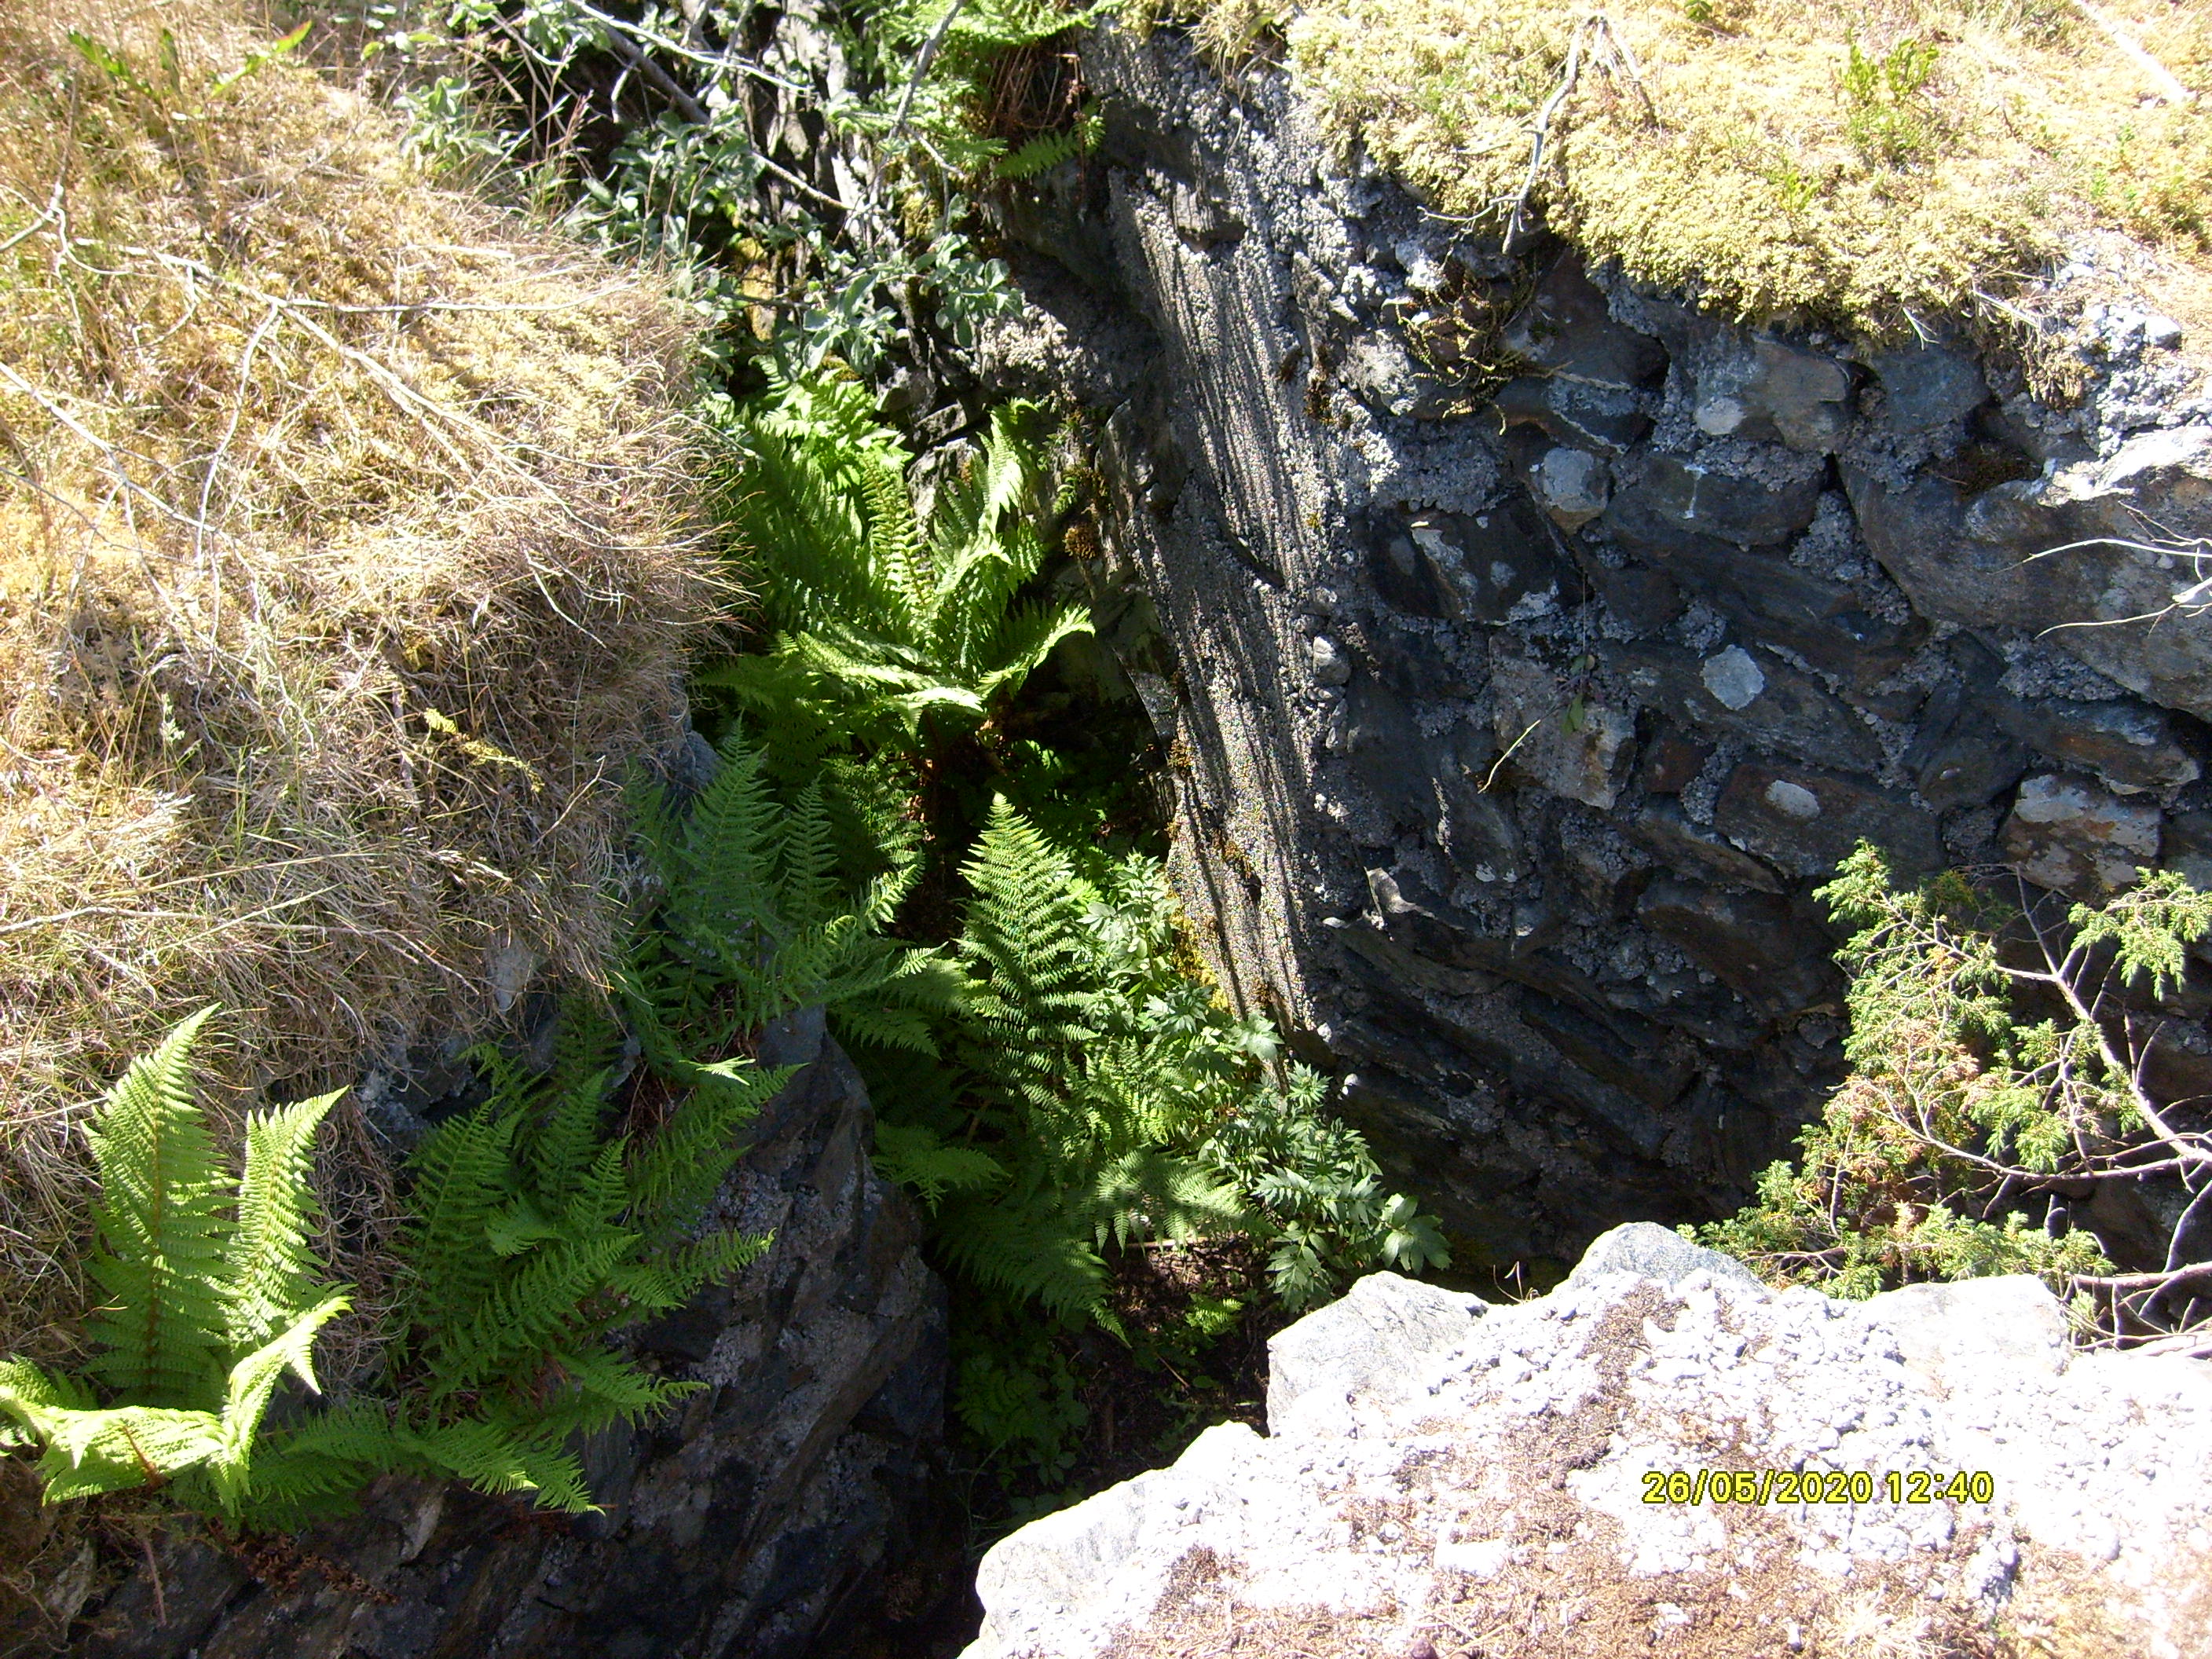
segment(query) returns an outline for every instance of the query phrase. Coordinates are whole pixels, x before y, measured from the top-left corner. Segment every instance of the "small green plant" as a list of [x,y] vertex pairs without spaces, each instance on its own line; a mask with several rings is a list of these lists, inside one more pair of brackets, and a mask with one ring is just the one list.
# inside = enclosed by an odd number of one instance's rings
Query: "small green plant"
[[918,756],[932,739],[979,725],[999,701],[1014,693],[1060,640],[1091,629],[1081,605],[1044,605],[1017,597],[1044,558],[1037,524],[1042,465],[1033,433],[1039,411],[1018,403],[994,412],[988,437],[963,474],[945,483],[926,526],[917,523],[904,473],[909,456],[896,434],[874,422],[865,390],[847,381],[781,383],[732,429],[732,465],[724,497],[735,543],[763,554],[763,612],[775,641],[768,653],[730,658],[700,672],[696,684],[728,694],[793,761],[835,746]]
[[1849,58],[1839,79],[1847,102],[1846,129],[1853,143],[1867,159],[1899,167],[1923,155],[1934,137],[1934,107],[1926,90],[1940,58],[1937,46],[1907,36],[1879,58],[1869,57],[1855,40],[1849,44]]
[[1820,182],[1817,177],[1806,172],[1792,159],[1785,157],[1777,161],[1767,170],[1766,177],[1784,214],[1795,216],[1807,211],[1819,198]]
[[309,1176],[313,1140],[337,1093],[250,1117],[242,1169],[234,1179],[221,1171],[212,1136],[192,1093],[191,1051],[212,1007],[187,1018],[110,1089],[88,1133],[101,1188],[94,1218],[100,1243],[91,1270],[106,1298],[90,1328],[100,1351],[89,1369],[100,1386],[15,1358],[0,1364],[0,1410],[15,1423],[0,1439],[38,1445],[49,1504],[137,1487],[169,1487],[177,1501],[238,1522],[257,1519],[316,1485],[314,1454],[294,1460],[297,1436],[264,1434],[267,1410],[288,1373],[313,1391],[313,1346],[320,1330],[349,1306],[349,1291],[321,1282],[323,1268],[309,1242],[315,1218]]
[[2165,1330],[2188,1315],[2166,1293],[2207,1270],[2180,1261],[2179,1234],[2166,1272],[2116,1276],[2091,1233],[2034,1226],[2028,1203],[2090,1182],[2175,1170],[2196,1179],[2212,1170],[2212,1132],[2199,1113],[2155,1101],[2144,1086],[2146,1057],[2165,1028],[2130,1000],[2136,989],[2162,995],[2182,977],[2187,945],[2212,929],[2212,898],[2172,873],[2144,872],[2139,885],[2101,904],[2075,904],[2060,924],[2031,907],[2024,911],[1954,872],[1916,890],[1898,890],[1880,853],[1863,842],[1818,896],[1855,932],[1838,956],[1850,975],[1850,1076],[1802,1138],[1800,1164],[1777,1163],[1759,1180],[1757,1203],[1699,1236],[1777,1277],[1861,1297],[1905,1281],[2039,1273],[2060,1292],[2100,1295],[2115,1333]]
[[1157,862],[1140,854],[1082,866],[1001,800],[964,872],[974,894],[957,949],[970,975],[955,1020],[965,1084],[881,1132],[879,1162],[933,1206],[940,1249],[963,1273],[1008,1296],[1034,1299],[1061,1316],[1112,1322],[1103,1303],[1109,1244],[1254,1233],[1273,1244],[1269,1275],[1278,1295],[1295,1309],[1324,1297],[1350,1273],[1388,1264],[1414,1273],[1449,1260],[1439,1231],[1407,1197],[1387,1194],[1358,1133],[1325,1115],[1320,1077],[1294,1066],[1282,1088],[1263,1069],[1278,1057],[1275,1037],[1264,1021],[1237,1022],[1179,959],[1173,901]]

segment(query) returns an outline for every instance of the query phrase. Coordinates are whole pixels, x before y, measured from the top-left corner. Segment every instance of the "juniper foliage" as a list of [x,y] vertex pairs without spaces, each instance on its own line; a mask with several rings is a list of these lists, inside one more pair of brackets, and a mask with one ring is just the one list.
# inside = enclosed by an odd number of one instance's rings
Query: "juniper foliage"
[[1759,1177],[1756,1203],[1698,1235],[1780,1280],[1818,1284],[1838,1295],[1862,1297],[1905,1281],[2037,1273],[2060,1291],[2130,1290],[2106,1315],[2136,1328],[2160,1327],[2159,1282],[2116,1287],[2097,1237],[2084,1230],[2054,1233],[2035,1224],[2028,1206],[2085,1182],[2173,1170],[2197,1187],[2212,1176],[2212,1128],[2201,1110],[2155,1101],[2145,1088],[2146,1054],[2164,1025],[2140,994],[2165,994],[2183,975],[2187,945],[2212,930],[2212,899],[2171,872],[2142,872],[2138,885],[2100,904],[2074,904],[2063,922],[2004,900],[1998,884],[1951,872],[1916,890],[1898,888],[1880,852],[1863,842],[1818,896],[1854,932],[1838,957],[1850,975],[1849,1076],[1802,1138],[1798,1164],[1776,1163]]

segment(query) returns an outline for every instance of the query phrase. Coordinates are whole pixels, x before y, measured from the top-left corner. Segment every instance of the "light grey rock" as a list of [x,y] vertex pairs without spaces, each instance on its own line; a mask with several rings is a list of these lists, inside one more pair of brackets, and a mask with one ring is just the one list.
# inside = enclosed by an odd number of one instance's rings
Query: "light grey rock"
[[1607,1274],[1629,1274],[1673,1287],[1698,1273],[1765,1294],[1757,1277],[1738,1260],[1694,1244],[1673,1230],[1648,1223],[1630,1223],[1611,1229],[1591,1243],[1565,1282],[1565,1289],[1581,1288]]
[[1555,523],[1571,530],[1587,523],[1603,513],[1609,498],[1609,477],[1604,459],[1590,452],[1560,446],[1546,452],[1531,472],[1531,490]]
[[[1311,1649],[1390,1654],[1460,1651],[1467,1632],[1515,1631],[1515,1652],[1906,1652],[1938,1624],[1969,1651],[2001,1629],[2066,1615],[2051,1581],[2094,1569],[2097,1608],[2130,1651],[2196,1659],[2209,1651],[2195,1598],[2212,1535],[2212,1365],[2170,1356],[2065,1352],[2063,1315],[2035,1280],[1999,1279],[1917,1288],[1850,1305],[1802,1289],[1772,1294],[1731,1262],[1641,1224],[1606,1234],[1556,1292],[1455,1322],[1450,1343],[1421,1318],[1386,1327],[1353,1319],[1348,1340],[1395,1351],[1396,1389],[1352,1393],[1337,1417],[1310,1425],[1295,1413],[1265,1439],[1237,1424],[1206,1431],[1179,1461],[1024,1528],[994,1547],[978,1577],[986,1619],[967,1659],[1101,1659],[1115,1651],[1201,1652],[1232,1629],[1255,1641],[1279,1615]],[[1783,1502],[1771,1470],[1850,1493],[1859,1477],[1864,1502]],[[1529,1624],[1570,1599],[1584,1618],[1609,1617],[1603,1638]],[[1986,1504],[1947,1490],[1952,1471],[1986,1474]],[[1363,1361],[1363,1375],[1394,1369],[1379,1352]],[[1334,1330],[1327,1309],[1296,1329]]]
[[1488,1306],[1478,1298],[1384,1273],[1376,1273],[1358,1280],[1345,1297],[1279,1332],[1269,1340],[1267,1411],[1270,1433],[1291,1431],[1294,1425],[1313,1433],[1341,1432],[1357,1413],[1358,1402],[1402,1401],[1421,1385],[1424,1364],[1463,1345]]
[[1832,452],[1840,445],[1849,428],[1850,373],[1832,358],[1771,338],[1747,337],[1737,331],[1708,325],[1690,348],[1687,359],[1693,386],[1692,416],[1698,430],[1710,436],[1778,440],[1795,447],[1816,453]]
[[1326,635],[1316,635],[1309,641],[1307,648],[1311,676],[1316,684],[1324,686],[1343,686],[1350,681],[1352,672],[1352,664],[1336,641]]
[[1956,1282],[1917,1284],[1875,1297],[1853,1309],[1853,1316],[1889,1337],[1904,1362],[1942,1383],[1968,1388],[2007,1375],[2054,1375],[2064,1369],[2069,1358],[2068,1323],[2063,1308],[2040,1279],[2030,1275],[2012,1275]]
[[2160,851],[2160,817],[2155,807],[2117,797],[2084,779],[2045,774],[2025,778],[2001,835],[2005,854],[2028,879],[2042,886],[2085,898],[2098,898],[2136,884],[2139,868],[2156,866]]

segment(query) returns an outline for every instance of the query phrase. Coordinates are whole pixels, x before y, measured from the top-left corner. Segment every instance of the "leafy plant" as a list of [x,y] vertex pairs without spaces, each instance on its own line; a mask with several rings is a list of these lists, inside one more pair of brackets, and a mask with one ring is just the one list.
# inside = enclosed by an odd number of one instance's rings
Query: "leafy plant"
[[723,1229],[691,1236],[702,1212],[740,1152],[737,1133],[789,1074],[739,1060],[686,1067],[689,1083],[649,1134],[609,1133],[608,1118],[617,1028],[571,1003],[553,1072],[536,1079],[486,1049],[471,1057],[493,1086],[488,1102],[434,1130],[413,1157],[400,1366],[421,1374],[409,1403],[422,1411],[442,1442],[462,1451],[460,1473],[489,1490],[534,1490],[540,1505],[576,1511],[592,1505],[570,1437],[652,1414],[700,1386],[654,1376],[605,1341],[615,1330],[683,1305],[701,1288],[755,1260],[769,1241]]
[[974,894],[957,950],[969,975],[956,1018],[963,1086],[884,1128],[880,1156],[886,1172],[914,1187],[936,1211],[939,1245],[948,1259],[980,1283],[1064,1316],[1111,1322],[1103,1303],[1108,1244],[1254,1232],[1277,1241],[1270,1273],[1278,1293],[1296,1308],[1328,1293],[1340,1273],[1387,1262],[1413,1272],[1449,1260],[1439,1232],[1404,1196],[1386,1196],[1357,1133],[1322,1115],[1321,1079],[1296,1067],[1286,1093],[1263,1073],[1277,1047],[1265,1022],[1237,1022],[1181,959],[1172,899],[1157,862],[1141,855],[1093,860],[1087,872],[1001,800],[964,872]]
[[273,1445],[263,1431],[267,1412],[287,1373],[316,1390],[312,1351],[319,1332],[349,1305],[349,1291],[319,1282],[323,1267],[309,1244],[315,1209],[308,1177],[313,1136],[337,1093],[254,1115],[246,1124],[244,1165],[235,1179],[223,1174],[191,1085],[191,1053],[212,1006],[184,1021],[110,1090],[88,1133],[101,1187],[94,1217],[100,1244],[91,1269],[106,1299],[91,1326],[100,1351],[90,1368],[110,1397],[104,1407],[86,1382],[14,1358],[0,1365],[0,1408],[19,1425],[9,1436],[44,1447],[39,1466],[49,1504],[141,1486],[173,1486],[180,1502],[240,1522],[294,1497],[301,1471],[280,1434]]
[[873,422],[864,390],[847,382],[780,382],[732,431],[732,468],[725,492],[728,520],[738,545],[762,550],[764,618],[775,636],[769,653],[728,659],[700,672],[696,684],[726,692],[781,744],[851,745],[916,755],[933,736],[981,724],[995,702],[1016,691],[1062,638],[1091,630],[1086,611],[1017,599],[1044,557],[1036,523],[1042,461],[1032,431],[1039,411],[1021,403],[994,411],[988,437],[964,471],[943,483],[926,526],[917,522],[903,471],[908,456],[896,435]]
[[2179,1235],[2163,1272],[2116,1276],[2091,1234],[2034,1227],[2025,1203],[2092,1181],[2178,1174],[2195,1188],[2212,1176],[2212,1133],[2197,1113],[2156,1102],[2143,1084],[2147,1057],[2165,1028],[2136,994],[2165,994],[2183,975],[2186,945],[2212,930],[2212,899],[2172,873],[2145,872],[2138,886],[2101,904],[2074,904],[2061,927],[2034,907],[2021,909],[1954,872],[1916,890],[1898,890],[1879,852],[1863,842],[1819,896],[1855,932],[1838,956],[1850,975],[1850,1076],[1802,1138],[1800,1165],[1773,1164],[1759,1180],[1757,1203],[1700,1236],[1775,1275],[1860,1297],[1902,1281],[2033,1271],[2060,1290],[2102,1296],[2115,1329],[2166,1331],[2186,1318],[2186,1298],[2173,1294],[2212,1271],[2179,1261]]
[[1358,1132],[1325,1113],[1325,1081],[1311,1069],[1293,1064],[1281,1093],[1266,1091],[1224,1120],[1206,1144],[1206,1157],[1250,1203],[1274,1241],[1270,1259],[1270,1279],[1277,1295],[1294,1310],[1313,1306],[1358,1273],[1388,1267],[1412,1274],[1449,1265],[1449,1251],[1436,1218],[1420,1212],[1413,1197],[1383,1191],[1379,1170]]
[[494,1090],[483,1106],[438,1128],[415,1154],[404,1363],[422,1378],[413,1391],[443,1442],[464,1445],[477,1462],[461,1472],[490,1489],[535,1489],[540,1504],[574,1510],[591,1504],[570,1437],[657,1412],[697,1386],[653,1376],[606,1341],[617,1330],[674,1309],[756,1258],[769,1241],[699,1223],[742,1150],[738,1134],[790,1073],[758,1066],[745,1052],[763,1026],[799,1007],[824,1006],[847,1030],[879,1045],[930,1050],[926,1015],[943,1003],[945,976],[931,957],[890,944],[878,933],[902,887],[896,872],[851,892],[840,880],[830,818],[811,785],[780,799],[764,778],[761,755],[733,733],[707,787],[680,813],[665,790],[640,782],[631,798],[639,844],[659,888],[616,986],[646,1066],[620,1131],[611,1123],[621,1028],[581,1001],[566,1008],[551,1073],[534,1079],[489,1050],[474,1056]]
[[1855,40],[1849,44],[1849,57],[1840,78],[1848,106],[1845,126],[1854,145],[1868,158],[1896,166],[1913,160],[1926,149],[1933,134],[1933,106],[1925,91],[1941,55],[1936,45],[1907,36],[1879,58],[1869,57]]
[[[851,768],[839,773],[848,817],[841,826],[822,787],[812,782],[779,793],[767,778],[765,752],[750,746],[741,728],[725,739],[714,778],[680,816],[665,790],[641,782],[631,791],[632,821],[660,896],[641,917],[632,952],[615,979],[646,1058],[678,1081],[719,1078],[711,1067],[767,1022],[795,1007],[824,1006],[844,1036],[886,1048],[934,1054],[930,1019],[947,1005],[954,982],[946,963],[888,940],[882,933],[911,881],[911,853],[874,835],[889,814],[867,797],[867,778]],[[841,869],[872,863],[889,866],[855,886],[840,875]]]

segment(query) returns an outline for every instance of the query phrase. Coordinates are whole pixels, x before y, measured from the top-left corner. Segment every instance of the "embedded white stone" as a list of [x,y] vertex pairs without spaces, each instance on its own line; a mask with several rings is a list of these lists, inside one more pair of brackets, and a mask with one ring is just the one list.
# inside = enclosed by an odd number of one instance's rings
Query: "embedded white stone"
[[1732,646],[1705,661],[1700,675],[1710,694],[1731,711],[1741,711],[1755,701],[1765,689],[1765,676],[1750,654],[1740,647]]
[[1821,810],[1819,799],[1811,791],[1785,780],[1777,779],[1771,782],[1765,793],[1765,798],[1771,806],[1787,816],[1802,821],[1808,821],[1818,817]]

